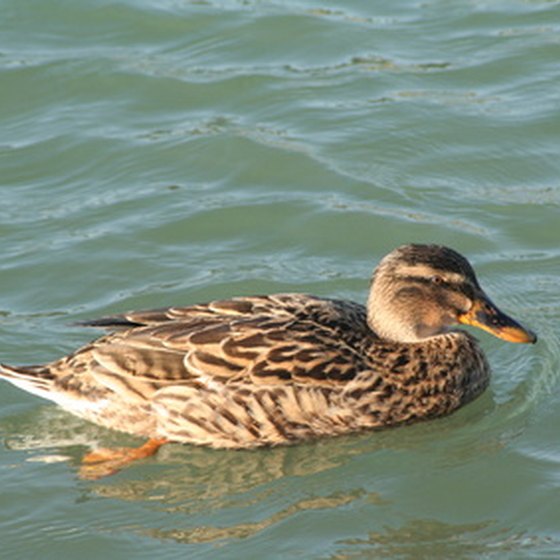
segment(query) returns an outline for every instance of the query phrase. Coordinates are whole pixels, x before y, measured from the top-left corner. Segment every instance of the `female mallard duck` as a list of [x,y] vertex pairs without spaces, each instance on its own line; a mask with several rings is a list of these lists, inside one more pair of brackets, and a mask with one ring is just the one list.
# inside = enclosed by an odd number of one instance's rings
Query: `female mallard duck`
[[489,382],[489,366],[476,340],[464,331],[452,329],[456,324],[474,325],[510,342],[536,342],[536,336],[499,310],[483,292],[467,259],[443,245],[402,245],[384,258],[374,272],[367,307],[351,302],[297,294],[244,297],[198,305],[128,313],[85,323],[113,331],[59,360],[46,365],[19,367],[0,365],[0,376],[25,390],[55,401],[70,412],[100,425],[150,438],[147,444],[136,450],[98,451],[85,456],[87,462],[108,461],[115,469],[132,459],[147,456],[165,442],[185,442],[220,448],[245,448],[286,443],[307,438],[396,425],[446,415],[482,394]]

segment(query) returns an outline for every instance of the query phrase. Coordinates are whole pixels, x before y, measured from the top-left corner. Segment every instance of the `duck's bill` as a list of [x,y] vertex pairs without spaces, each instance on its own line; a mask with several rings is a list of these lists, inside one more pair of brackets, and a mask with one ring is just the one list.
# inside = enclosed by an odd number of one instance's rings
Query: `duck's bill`
[[506,341],[517,343],[534,343],[538,340],[536,334],[522,326],[516,321],[501,311],[486,297],[480,297],[468,312],[459,315],[458,319],[460,323],[473,326],[486,331]]

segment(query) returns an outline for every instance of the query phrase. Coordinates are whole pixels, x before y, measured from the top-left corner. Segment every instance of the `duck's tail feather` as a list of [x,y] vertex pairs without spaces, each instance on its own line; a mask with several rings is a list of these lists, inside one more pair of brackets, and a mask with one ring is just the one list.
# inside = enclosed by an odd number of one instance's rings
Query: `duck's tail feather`
[[4,379],[16,386],[28,392],[44,398],[53,398],[49,396],[52,389],[54,378],[49,368],[42,366],[11,366],[4,364],[0,364],[0,379]]

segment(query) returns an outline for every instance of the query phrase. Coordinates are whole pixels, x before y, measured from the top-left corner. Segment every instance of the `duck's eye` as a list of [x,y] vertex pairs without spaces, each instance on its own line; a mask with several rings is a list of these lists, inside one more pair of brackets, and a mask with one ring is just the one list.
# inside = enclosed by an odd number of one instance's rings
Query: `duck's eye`
[[445,283],[445,281],[443,277],[439,275],[432,275],[430,279],[431,282],[436,285],[441,285]]

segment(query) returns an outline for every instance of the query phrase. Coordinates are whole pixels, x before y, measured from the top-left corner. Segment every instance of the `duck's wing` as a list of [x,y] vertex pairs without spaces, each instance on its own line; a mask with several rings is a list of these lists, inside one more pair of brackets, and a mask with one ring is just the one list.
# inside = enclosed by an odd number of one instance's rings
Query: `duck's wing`
[[337,385],[353,378],[361,366],[362,358],[359,352],[340,337],[337,328],[348,330],[351,326],[348,322],[359,319],[351,305],[347,313],[342,309],[332,309],[332,301],[298,295],[282,295],[250,298],[241,298],[185,308],[171,308],[157,311],[128,313],[89,324],[119,330],[97,340],[69,359],[88,363],[88,369],[102,382],[107,384],[144,382],[154,388],[186,383],[225,384],[250,381],[255,384],[304,384]]

